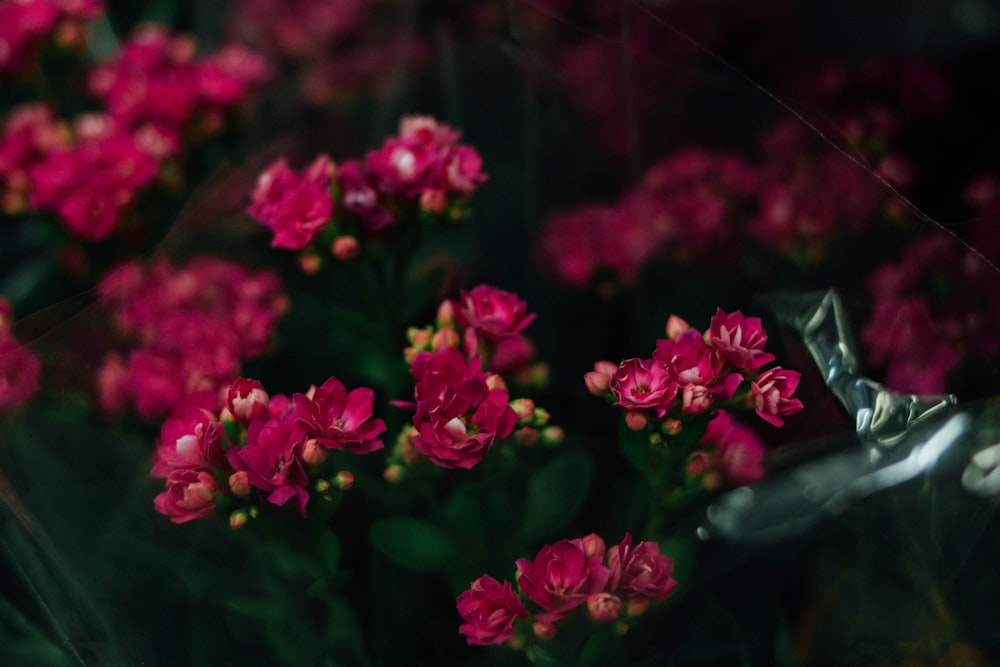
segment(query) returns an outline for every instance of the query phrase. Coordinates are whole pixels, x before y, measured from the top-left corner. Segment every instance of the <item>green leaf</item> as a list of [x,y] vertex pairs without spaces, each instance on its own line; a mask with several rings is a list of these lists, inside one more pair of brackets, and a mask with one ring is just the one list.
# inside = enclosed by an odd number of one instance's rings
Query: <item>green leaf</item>
[[461,556],[461,550],[457,542],[450,534],[434,524],[413,518],[397,517],[382,520],[373,525],[370,530],[370,538],[378,551],[395,563],[409,569],[424,572],[443,572],[449,570]]
[[652,456],[651,446],[646,432],[639,432],[629,429],[622,418],[619,430],[619,444],[621,452],[628,463],[649,482],[655,474],[655,468]]
[[659,541],[660,552],[674,560],[673,576],[681,585],[689,582],[694,567],[696,555],[695,550],[695,544],[689,539],[682,537],[674,537]]
[[462,537],[471,542],[478,543],[485,541],[487,534],[487,522],[483,521],[484,511],[482,504],[470,485],[464,484],[455,489],[448,500],[445,510],[445,515],[456,531],[460,533]]
[[593,474],[592,460],[582,450],[570,450],[537,470],[532,476],[528,484],[524,523],[521,527],[521,537],[528,541],[545,538],[555,534],[569,523],[585,502]]

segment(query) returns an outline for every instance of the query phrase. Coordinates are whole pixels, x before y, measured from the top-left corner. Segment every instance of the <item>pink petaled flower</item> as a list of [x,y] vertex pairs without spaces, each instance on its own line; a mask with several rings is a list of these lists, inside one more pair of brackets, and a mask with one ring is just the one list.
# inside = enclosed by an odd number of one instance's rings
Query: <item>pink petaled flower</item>
[[419,431],[413,442],[414,449],[440,467],[470,469],[485,458],[497,438],[505,438],[512,433],[517,421],[517,415],[508,404],[509,395],[506,389],[492,389],[476,408],[470,420],[462,414],[453,415],[444,410],[435,410],[429,413],[419,412],[414,418],[414,425]]
[[447,192],[455,192],[464,197],[468,197],[489,178],[482,171],[482,160],[479,154],[475,149],[464,145],[450,148],[443,154],[438,170],[437,179],[440,188]]
[[739,423],[727,411],[719,411],[717,415],[709,424],[699,444],[703,447],[715,449],[716,454],[715,460],[719,470],[727,481],[739,485],[748,484],[765,477],[766,473],[764,466],[765,446],[752,430]]
[[591,594],[604,592],[612,573],[602,563],[602,557],[597,555],[587,557],[581,539],[570,541],[564,540],[543,547],[533,560],[519,559],[516,563],[519,574],[518,584],[526,596],[544,610],[536,616],[537,620],[548,623],[560,620],[572,609],[584,603]]
[[800,376],[798,372],[784,369],[780,367],[774,367],[761,374],[751,385],[751,403],[758,415],[767,422],[780,427],[784,423],[780,416],[790,415],[802,409],[803,405],[800,400],[792,397],[799,383]]
[[733,367],[741,369],[756,369],[774,360],[774,356],[762,350],[768,339],[760,319],[755,317],[745,318],[740,311],[727,314],[720,308],[711,320],[708,334],[709,342],[718,352],[723,359]]
[[247,95],[251,89],[265,83],[271,76],[271,68],[266,60],[241,44],[235,43],[228,45],[202,62],[197,69],[197,79],[199,94],[207,102],[224,107],[231,107],[241,102]]
[[694,329],[686,329],[675,338],[658,340],[652,359],[660,361],[667,365],[673,378],[681,385],[711,385],[716,379],[721,367],[720,360],[713,348],[706,344],[702,335]]
[[456,313],[459,323],[464,327],[474,328],[481,335],[490,340],[495,341],[503,337],[519,333],[534,320],[535,314],[527,314],[527,304],[514,293],[481,284],[467,292],[463,290],[457,304]]
[[673,379],[667,366],[662,362],[652,359],[643,360],[634,358],[622,362],[610,381],[609,388],[616,400],[615,405],[630,410],[653,410],[658,417],[663,417],[673,406],[678,390],[678,384]]
[[461,133],[448,125],[441,123],[431,116],[423,115],[409,115],[402,118],[399,125],[399,138],[406,140],[411,140],[421,145],[432,148],[447,147],[455,145],[461,137]]
[[309,480],[302,464],[302,453],[307,434],[295,422],[294,415],[290,414],[281,419],[268,419],[261,417],[251,423],[248,429],[246,446],[229,448],[226,452],[227,459],[236,471],[246,471],[248,483],[253,487],[268,493],[267,501],[276,505],[284,505],[291,500],[301,516],[305,516],[309,495],[308,488]]
[[156,459],[150,474],[154,477],[163,478],[168,477],[175,469],[203,469],[211,467],[220,467],[224,465],[222,450],[223,426],[210,412],[198,409],[190,409],[182,417],[166,419],[157,442]]
[[247,424],[266,412],[269,397],[263,386],[259,381],[240,377],[230,384],[226,394],[226,405],[231,414],[242,423]]
[[515,632],[514,623],[519,618],[527,618],[529,614],[520,598],[514,591],[510,582],[500,583],[486,574],[471,583],[470,589],[457,596],[457,610],[465,621],[458,629],[465,636],[469,645],[481,645],[500,644],[513,637]]
[[452,416],[468,413],[477,405],[485,399],[489,391],[485,381],[486,375],[482,370],[481,360],[477,357],[468,360],[460,351],[450,347],[446,347],[434,352],[422,352],[415,357],[411,369],[415,382],[415,394],[417,415],[434,410],[439,410]]
[[369,234],[375,234],[395,224],[395,215],[381,200],[377,191],[375,179],[367,174],[363,174],[359,163],[355,160],[348,160],[336,167],[335,177],[344,208],[358,217],[362,229]]
[[608,589],[613,592],[620,592],[629,598],[659,599],[668,596],[679,584],[672,576],[674,560],[660,553],[659,546],[654,542],[641,542],[633,548],[631,534],[626,534],[622,542],[608,549],[608,564],[611,571],[611,580]]
[[293,398],[297,425],[304,429],[308,435],[325,447],[346,450],[354,454],[364,454],[383,448],[383,442],[377,437],[387,429],[383,419],[372,419],[374,398],[374,391],[369,388],[356,388],[349,392],[337,378],[331,377],[310,395],[295,394]]
[[330,195],[330,183],[334,169],[332,161],[325,155],[320,155],[300,174],[291,170],[284,158],[279,159],[261,173],[251,197],[252,202],[248,210],[249,215],[273,232],[272,248],[300,249],[314,239],[333,215],[334,203]]
[[404,197],[415,197],[425,190],[434,186],[433,180],[434,170],[438,162],[438,151],[411,140],[397,139],[393,138],[387,140],[382,147],[365,155],[365,171],[375,182],[377,191],[392,194],[398,193]]
[[194,469],[174,469],[167,478],[166,490],[155,497],[154,504],[157,511],[171,518],[173,523],[182,523],[205,517],[212,512],[215,506],[215,496],[219,489],[213,477],[205,471]]

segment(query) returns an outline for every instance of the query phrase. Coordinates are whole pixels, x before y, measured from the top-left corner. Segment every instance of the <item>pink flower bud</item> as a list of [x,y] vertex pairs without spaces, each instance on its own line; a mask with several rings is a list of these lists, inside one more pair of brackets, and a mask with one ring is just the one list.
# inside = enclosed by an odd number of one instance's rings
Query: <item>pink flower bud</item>
[[431,327],[420,328],[414,327],[410,327],[407,331],[407,338],[412,345],[417,348],[426,349],[430,348],[433,333]]
[[536,443],[540,435],[539,430],[529,427],[523,427],[515,430],[513,434],[517,442],[522,445],[530,445]]
[[430,189],[423,192],[420,197],[420,206],[423,211],[436,215],[444,213],[447,209],[447,199],[446,195],[443,191],[435,189]]
[[342,470],[335,475],[332,482],[341,490],[345,491],[349,489],[353,486],[355,480],[354,476],[350,471]]
[[320,479],[316,481],[314,487],[316,492],[320,494],[326,494],[332,487],[330,481],[326,479]]
[[506,383],[500,375],[496,374],[490,374],[485,380],[486,386],[491,390],[497,389],[501,389],[506,390],[507,388]]
[[550,415],[548,411],[542,408],[536,408],[534,411],[534,421],[536,425],[541,426],[547,424],[550,419]]
[[631,617],[636,617],[645,613],[648,609],[650,605],[650,601],[648,598],[639,597],[628,599],[626,605],[626,614]]
[[611,378],[610,376],[596,371],[589,371],[584,376],[584,381],[589,392],[594,395],[600,397],[604,395],[608,392]]
[[230,515],[229,522],[231,529],[238,530],[244,527],[248,520],[248,515],[246,511],[242,510],[237,510]]
[[668,320],[666,327],[666,334],[669,339],[674,340],[678,338],[680,334],[692,327],[684,320],[676,315],[671,315]]
[[460,341],[457,331],[450,327],[444,327],[433,334],[431,341],[431,346],[432,350],[437,351],[446,348],[458,348]]
[[321,465],[326,459],[327,453],[324,447],[314,438],[309,438],[305,443],[303,448],[302,459],[305,463],[312,465]]
[[360,243],[356,237],[347,235],[335,238],[331,246],[331,253],[338,259],[344,261],[348,261],[357,257],[360,252]]
[[229,485],[234,495],[242,497],[249,495],[251,491],[251,489],[246,471],[238,471],[231,474],[229,478]]
[[606,550],[606,545],[603,539],[595,533],[592,533],[580,539],[584,553],[587,558],[598,557],[603,557]]
[[299,258],[299,265],[304,274],[312,276],[317,274],[321,268],[322,264],[321,258],[316,253],[303,253]]
[[395,484],[401,481],[404,475],[404,470],[402,466],[398,464],[393,464],[386,468],[386,469],[383,473],[383,477],[385,481],[391,484]]
[[245,424],[260,416],[266,411],[270,398],[259,381],[247,379],[240,377],[229,386],[226,396],[226,406],[235,418]]
[[565,437],[565,433],[562,427],[556,426],[550,426],[543,429],[541,436],[544,443],[554,445],[562,443]]
[[698,477],[704,474],[713,467],[712,457],[708,453],[701,451],[695,451],[689,456],[686,466],[686,473],[691,477]]
[[630,411],[626,413],[625,419],[627,427],[631,430],[636,431],[643,431],[648,423],[648,418],[644,413],[637,411]]
[[538,621],[533,624],[533,631],[536,637],[541,640],[546,641],[553,639],[557,633],[557,629],[555,623],[547,623]]
[[675,436],[682,431],[683,424],[679,419],[664,419],[661,425],[661,431],[668,436]]
[[524,425],[530,423],[534,420],[534,415],[535,405],[533,399],[519,398],[511,402],[510,406],[514,411],[517,416],[519,424]]
[[713,404],[713,398],[708,388],[702,385],[689,384],[684,386],[682,392],[682,411],[686,414],[702,414]]
[[592,618],[596,621],[602,623],[610,623],[616,620],[621,614],[623,605],[621,600],[618,596],[608,593],[598,593],[590,595],[587,599],[587,608]]
[[445,326],[453,323],[455,319],[455,304],[450,298],[441,303],[437,311],[436,321],[439,326]]

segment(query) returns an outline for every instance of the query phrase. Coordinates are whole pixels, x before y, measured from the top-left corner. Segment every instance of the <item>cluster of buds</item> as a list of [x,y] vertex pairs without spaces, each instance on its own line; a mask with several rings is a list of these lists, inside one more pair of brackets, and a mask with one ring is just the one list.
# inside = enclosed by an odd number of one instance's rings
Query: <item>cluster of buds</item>
[[259,381],[239,377],[224,392],[224,399],[213,406],[192,404],[164,423],[158,443],[151,476],[166,479],[166,489],[154,499],[156,509],[177,524],[209,516],[219,505],[230,508],[230,525],[236,530],[259,514],[262,502],[281,506],[290,505],[305,517],[311,490],[330,500],[336,491],[349,489],[353,482],[353,474],[338,467],[329,450],[339,450],[358,455],[372,452],[384,447],[379,437],[387,428],[381,419],[373,418],[374,393],[369,387],[349,390],[334,376],[318,387],[312,387],[305,393],[269,396]]
[[783,425],[782,417],[795,413],[803,407],[801,401],[793,396],[800,379],[799,373],[776,366],[763,370],[764,366],[774,360],[774,356],[763,349],[768,338],[759,318],[744,317],[740,311],[728,313],[718,309],[706,333],[698,332],[677,316],[671,316],[666,327],[667,338],[658,340],[651,359],[626,359],[616,366],[610,361],[597,362],[593,370],[585,375],[585,381],[592,394],[606,398],[616,406],[626,410],[625,422],[633,431],[647,431],[654,443],[663,442],[663,436],[675,436],[683,429],[686,421],[724,409],[753,409],[762,419],[775,426]]
[[651,601],[666,598],[677,588],[678,583],[673,577],[673,560],[662,553],[655,542],[634,543],[628,533],[620,544],[606,548],[603,539],[594,534],[572,540],[563,540],[543,547],[533,560],[519,559],[517,563],[517,593],[510,582],[501,583],[487,575],[482,576],[457,598],[457,610],[464,620],[459,629],[469,644],[487,645],[505,643],[522,647],[532,636],[544,642],[557,636],[557,624],[582,608],[597,624],[613,624],[617,632],[626,632],[630,621],[647,610]]
[[536,377],[541,374],[532,362],[534,351],[532,344],[521,332],[536,316],[527,312],[527,304],[515,294],[486,285],[480,285],[469,291],[462,291],[458,300],[447,300],[439,307],[436,325],[421,329],[411,328],[408,334],[410,345],[404,352],[415,382],[414,401],[396,401],[394,405],[415,411],[412,424],[400,435],[387,476],[390,480],[398,477],[404,467],[424,457],[444,468],[470,468],[482,461],[496,442],[513,435],[520,444],[532,444],[539,440],[553,444],[562,440],[562,430],[548,424],[549,415],[529,398],[510,399],[507,380]]
[[273,233],[272,246],[301,251],[302,269],[310,273],[318,270],[322,262],[318,248],[329,248],[329,254],[340,260],[351,260],[361,252],[361,240],[385,236],[405,220],[418,219],[429,225],[448,220],[457,221],[468,217],[468,202],[474,192],[486,179],[478,151],[459,142],[460,132],[427,116],[407,116],[401,120],[398,135],[387,139],[379,149],[368,152],[362,160],[351,159],[335,165],[328,155],[321,155],[299,173],[291,169],[284,157],[276,160],[260,174],[252,194],[248,214]]
[[11,329],[13,321],[13,310],[9,300],[0,296],[0,414],[17,409],[29,401],[37,391],[40,371],[40,360],[20,343],[15,337]]

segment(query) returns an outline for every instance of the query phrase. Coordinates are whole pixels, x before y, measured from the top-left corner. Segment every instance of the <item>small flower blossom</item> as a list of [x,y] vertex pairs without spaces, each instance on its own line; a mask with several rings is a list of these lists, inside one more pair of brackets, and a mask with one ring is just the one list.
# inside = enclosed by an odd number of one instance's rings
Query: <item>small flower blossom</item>
[[222,424],[206,411],[192,408],[181,417],[168,419],[163,426],[157,443],[156,460],[151,472],[152,476],[165,478],[176,469],[202,469],[210,467],[219,467],[223,464],[222,457]]
[[465,636],[469,645],[481,645],[500,644],[512,638],[515,633],[514,623],[520,618],[528,618],[528,612],[509,582],[500,583],[487,574],[472,582],[470,589],[458,596],[457,601],[458,612],[464,620],[458,630]]
[[202,470],[183,468],[172,470],[167,478],[167,489],[154,498],[154,504],[157,511],[170,517],[173,523],[183,523],[208,516],[215,509],[215,494],[219,489],[212,475]]
[[588,557],[580,540],[563,540],[554,544],[544,546],[533,560],[519,559],[516,563],[519,575],[518,582],[525,595],[544,610],[535,617],[542,622],[553,622],[562,619],[574,608],[585,603],[590,595],[603,592],[611,576],[610,570],[602,564],[602,557],[597,555]]
[[631,535],[627,534],[621,543],[608,549],[608,565],[611,574],[609,588],[612,592],[620,592],[629,598],[659,599],[668,596],[679,584],[673,578],[673,561],[668,557],[660,553],[659,546],[654,542],[641,542],[633,547]]
[[788,370],[778,367],[774,367],[761,374],[756,381],[751,383],[751,402],[758,415],[767,422],[777,426],[783,425],[783,420],[779,417],[790,415],[802,409],[803,405],[799,399],[792,397],[799,384],[800,374],[795,371]]
[[518,333],[528,326],[534,319],[536,315],[527,313],[527,304],[515,294],[486,285],[480,285],[467,292],[462,291],[455,310],[458,320],[462,326],[472,328],[478,333],[490,339],[495,340]]
[[609,388],[616,400],[616,405],[631,411],[640,410],[650,410],[661,418],[671,409],[678,391],[678,386],[666,365],[654,359],[629,359],[622,362],[609,383]]
[[373,418],[374,391],[369,388],[358,388],[348,391],[339,379],[331,377],[310,395],[295,394],[293,398],[298,426],[304,429],[309,436],[325,447],[345,450],[355,454],[364,454],[383,448],[383,442],[377,437],[387,429],[384,420]]
[[226,404],[231,414],[244,424],[248,424],[255,419],[265,413],[269,397],[262,384],[255,380],[250,380],[241,377],[232,383],[227,390]]
[[774,360],[774,356],[762,350],[768,338],[758,317],[745,318],[740,311],[726,314],[720,308],[712,319],[707,337],[710,343],[732,367],[740,369],[756,369]]
[[302,452],[307,434],[295,424],[294,415],[289,415],[282,419],[269,419],[259,418],[250,425],[247,434],[247,444],[242,447],[229,448],[225,453],[228,461],[237,471],[245,471],[249,485],[268,494],[266,500],[275,505],[284,505],[291,502],[301,516],[305,516],[309,493],[309,481],[302,464]]
[[334,214],[334,202],[330,195],[330,185],[334,167],[329,157],[320,154],[301,174],[292,171],[283,157],[277,160],[261,173],[251,197],[252,201],[248,212],[253,218],[273,232],[272,248],[301,249],[317,236]]

